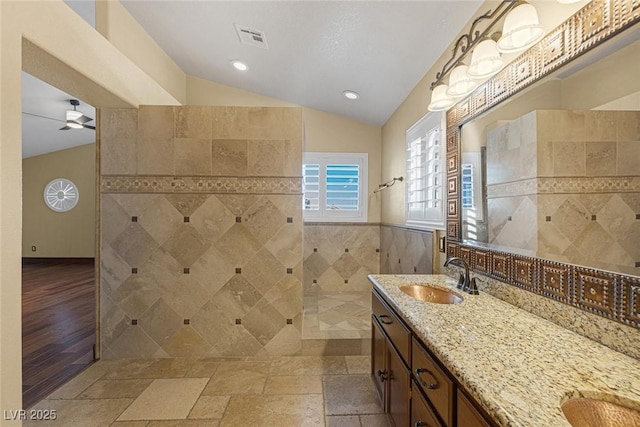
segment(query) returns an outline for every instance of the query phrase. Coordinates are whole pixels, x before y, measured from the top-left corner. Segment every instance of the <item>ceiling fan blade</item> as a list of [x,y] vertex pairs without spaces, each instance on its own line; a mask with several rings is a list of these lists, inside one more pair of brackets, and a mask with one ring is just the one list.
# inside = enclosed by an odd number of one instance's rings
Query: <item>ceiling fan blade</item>
[[88,125],[86,124],[82,124],[83,127],[87,129],[95,130],[95,126]]
[[72,128],[68,126],[65,126],[59,129],[60,130],[68,130],[72,129]]

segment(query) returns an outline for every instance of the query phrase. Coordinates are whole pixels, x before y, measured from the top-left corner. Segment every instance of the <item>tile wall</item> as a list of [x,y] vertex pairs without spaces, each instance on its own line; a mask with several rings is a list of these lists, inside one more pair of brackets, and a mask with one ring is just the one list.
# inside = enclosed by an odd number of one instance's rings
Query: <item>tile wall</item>
[[385,274],[433,274],[433,232],[407,228],[398,226],[386,225],[382,225],[380,229],[380,273]]
[[304,223],[304,268],[303,281],[305,294],[317,292],[325,293],[346,292],[370,292],[371,284],[367,278],[367,274],[377,274],[380,270],[378,253],[380,244],[380,226],[376,224],[360,223],[339,224],[323,223]]
[[640,235],[640,165],[637,160],[640,156],[640,112],[610,111],[541,110],[532,112],[489,133],[487,140],[487,167],[489,238],[492,243],[534,251],[536,256],[551,260],[636,275],[640,265],[640,247],[637,243]]
[[379,264],[380,228],[379,224],[357,223],[308,223],[304,224],[304,251],[303,274],[304,294],[303,339],[322,339],[326,340],[339,339],[370,339],[371,284],[366,277],[370,274],[376,274],[380,271]]
[[242,356],[294,355],[301,353],[302,273],[301,163],[302,149],[302,116],[299,108],[181,107],[144,106],[139,109],[108,109],[100,111],[101,193],[100,213],[101,311],[102,358]]

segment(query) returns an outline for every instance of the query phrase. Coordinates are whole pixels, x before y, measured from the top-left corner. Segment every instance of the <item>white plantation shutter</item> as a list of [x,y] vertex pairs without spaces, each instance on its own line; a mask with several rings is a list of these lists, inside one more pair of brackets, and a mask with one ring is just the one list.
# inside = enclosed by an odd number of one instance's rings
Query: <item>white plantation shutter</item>
[[303,166],[303,206],[305,220],[332,221],[367,221],[366,196],[366,169],[368,157],[366,153],[305,153],[305,158]]
[[308,210],[319,210],[320,190],[319,164],[303,164],[303,186],[304,200],[303,209]]
[[347,210],[356,211],[359,209],[360,181],[360,168],[358,164],[327,164],[325,170],[325,209],[336,210]]
[[442,124],[443,116],[439,113],[429,113],[412,126],[407,132],[407,148],[406,223],[431,228],[444,229],[444,195],[443,184],[444,180],[443,165],[444,154]]

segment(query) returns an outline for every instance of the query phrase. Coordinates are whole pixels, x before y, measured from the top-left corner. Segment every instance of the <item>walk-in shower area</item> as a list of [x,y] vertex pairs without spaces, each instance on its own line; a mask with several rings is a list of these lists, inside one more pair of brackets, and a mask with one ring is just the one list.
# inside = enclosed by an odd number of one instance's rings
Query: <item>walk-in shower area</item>
[[367,274],[375,274],[379,272],[379,259],[380,229],[379,225],[357,224],[306,223],[303,232],[304,249],[303,298],[303,340],[370,339],[371,291],[371,284],[367,278]]

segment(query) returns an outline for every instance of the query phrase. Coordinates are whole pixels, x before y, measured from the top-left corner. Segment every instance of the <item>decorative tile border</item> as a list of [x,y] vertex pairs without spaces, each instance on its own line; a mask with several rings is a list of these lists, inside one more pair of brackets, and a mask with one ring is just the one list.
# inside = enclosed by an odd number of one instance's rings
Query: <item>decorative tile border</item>
[[[459,160],[461,156],[460,137],[462,125],[538,81],[557,69],[640,21],[640,0],[593,0],[535,45],[453,107],[447,113],[447,188],[459,188]],[[537,258],[528,258],[512,253],[460,244],[462,228],[459,212],[459,193],[450,191],[447,196],[447,253],[450,257],[463,255],[471,259],[470,267],[481,274],[580,309],[640,329],[640,278],[584,268]],[[574,193],[622,191],[637,192],[640,180],[626,177],[599,179],[595,178],[539,180],[535,187],[540,193],[553,193],[570,192]],[[504,188],[499,191],[517,191],[510,188]]]
[[[640,193],[640,177],[631,177],[625,176],[622,177],[541,177],[506,183],[487,185],[487,198],[494,198],[542,194],[560,194],[627,193]],[[456,182],[449,186],[455,186]],[[453,180],[449,178],[450,183]]]
[[500,281],[594,314],[640,329],[640,278],[540,259],[527,257],[453,242],[447,242],[447,255],[463,257],[469,261],[470,267],[478,273]]
[[538,178],[538,183],[537,187],[538,193],[555,194],[572,193],[570,194],[583,193],[625,193],[640,192],[640,177],[625,177],[601,177],[583,178],[573,177],[567,178],[563,177],[557,178]]
[[487,198],[510,197],[514,196],[531,195],[535,194],[538,189],[537,177],[529,179],[513,182],[489,185],[487,185]]
[[298,177],[225,177],[191,176],[138,176],[102,175],[100,183],[101,193],[195,193],[218,194],[224,193],[231,194],[271,194],[302,195],[302,178]]

